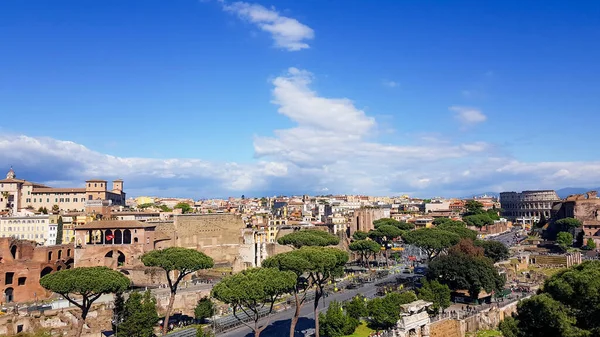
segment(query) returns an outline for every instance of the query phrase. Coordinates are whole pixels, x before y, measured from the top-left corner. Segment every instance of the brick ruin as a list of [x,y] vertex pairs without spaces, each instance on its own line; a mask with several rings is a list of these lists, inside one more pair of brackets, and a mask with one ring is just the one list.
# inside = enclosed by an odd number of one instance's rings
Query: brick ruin
[[0,238],[0,281],[1,303],[6,304],[17,302],[32,302],[42,300],[48,298],[51,294],[44,289],[39,283],[41,277],[59,270],[72,268],[74,264],[74,245],[38,246],[34,241],[20,240],[9,238]]

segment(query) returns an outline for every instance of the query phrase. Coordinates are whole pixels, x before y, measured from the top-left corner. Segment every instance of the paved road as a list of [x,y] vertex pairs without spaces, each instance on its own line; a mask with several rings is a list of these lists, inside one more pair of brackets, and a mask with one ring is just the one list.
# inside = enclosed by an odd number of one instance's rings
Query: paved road
[[[330,302],[334,300],[341,301],[348,300],[359,294],[369,298],[374,297],[377,290],[376,284],[382,282],[394,280],[396,277],[407,278],[415,274],[392,274],[373,283],[369,283],[359,288],[332,294],[325,299],[321,299],[318,310],[321,312],[325,311]],[[271,324],[261,333],[261,337],[276,337],[288,334],[291,318],[293,314],[293,310],[287,310],[271,315]],[[300,318],[296,328],[296,337],[304,336],[299,331],[314,328],[313,313],[313,302],[307,302],[303,306],[300,313]],[[221,334],[216,335],[220,337],[249,337],[253,336],[252,331],[247,327],[243,325],[235,329]],[[260,322],[265,322],[268,320],[264,319]]]
[[518,230],[513,229],[509,232],[493,237],[489,238],[489,240],[497,241],[502,243],[508,247],[514,246],[519,238],[522,238],[522,236],[519,236]]

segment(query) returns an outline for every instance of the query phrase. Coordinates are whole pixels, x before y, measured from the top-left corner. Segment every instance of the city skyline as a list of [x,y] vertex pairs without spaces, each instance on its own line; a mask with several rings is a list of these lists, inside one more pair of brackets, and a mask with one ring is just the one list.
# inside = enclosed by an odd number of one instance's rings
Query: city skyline
[[201,198],[247,195],[358,194],[462,197],[477,193],[600,186],[600,164],[594,151],[595,127],[600,121],[600,97],[594,76],[600,69],[594,60],[600,58],[597,2],[572,4],[504,2],[498,5],[464,1],[432,7],[397,3],[344,2],[344,8],[330,3],[196,1],[146,2],[144,7],[133,1],[84,4],[75,1],[11,3],[0,4],[0,19],[9,33],[0,37],[4,46],[0,90],[0,172],[13,166],[19,177],[57,187],[79,185],[88,178],[126,179],[128,195],[156,195]]

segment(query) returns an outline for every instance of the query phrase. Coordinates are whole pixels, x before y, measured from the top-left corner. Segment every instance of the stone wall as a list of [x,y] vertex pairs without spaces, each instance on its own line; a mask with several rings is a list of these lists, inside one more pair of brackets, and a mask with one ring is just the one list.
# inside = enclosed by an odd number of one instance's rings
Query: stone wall
[[469,332],[475,332],[479,330],[483,330],[496,329],[501,321],[515,312],[516,312],[518,301],[515,301],[507,304],[501,307],[495,307],[484,310],[474,315],[459,320],[448,318],[430,324],[430,337],[464,337]]
[[242,270],[244,266],[239,252],[240,248],[243,244],[242,234],[242,230],[246,227],[241,217],[233,214],[193,214],[189,215],[177,215],[173,224],[159,224],[156,230],[166,233],[172,231],[175,235],[174,243],[176,246],[194,249],[201,251],[213,258],[216,264],[233,266],[237,270]]
[[45,275],[63,269],[72,268],[74,261],[73,245],[38,246],[34,241],[20,240],[9,238],[0,238],[0,303],[15,302],[19,303],[26,302],[31,302],[44,299],[51,295],[39,283],[40,278]]
[[[38,311],[29,313],[21,312],[17,314],[12,313],[0,316],[0,336],[15,336],[20,325],[24,332],[34,332],[43,329],[50,330],[54,336],[73,336],[75,332],[77,321],[78,309],[74,308],[67,309],[47,310],[43,312]],[[102,304],[93,307],[87,316],[83,337],[100,336],[102,331],[111,330],[112,309]]]
[[460,325],[459,321],[452,319],[444,319],[430,324],[430,337],[462,337],[465,335],[461,331]]

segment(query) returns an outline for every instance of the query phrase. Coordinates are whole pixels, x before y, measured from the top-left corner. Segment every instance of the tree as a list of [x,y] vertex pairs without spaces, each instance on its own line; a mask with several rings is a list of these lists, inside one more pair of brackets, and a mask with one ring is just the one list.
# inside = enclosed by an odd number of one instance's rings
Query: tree
[[215,337],[214,333],[213,332],[209,330],[205,330],[202,326],[198,326],[197,329],[196,333],[196,337]]
[[369,258],[374,255],[381,251],[381,246],[376,242],[372,240],[360,240],[350,243],[349,247],[350,250],[359,254],[361,262],[363,263],[367,269],[369,266]]
[[453,246],[448,250],[448,254],[463,254],[476,257],[484,257],[484,249],[481,247],[475,246],[472,240],[468,239],[462,239],[457,245]]
[[369,237],[376,241],[380,244],[385,248],[385,253],[386,263],[389,267],[389,253],[388,255],[389,247],[389,243],[402,235],[403,231],[401,231],[398,227],[391,225],[381,225],[375,229],[369,232]]
[[56,214],[57,213],[61,210],[60,209],[59,205],[56,205],[56,204],[52,206],[52,212]]
[[567,232],[559,232],[557,236],[556,243],[561,250],[565,252],[569,249],[568,248],[572,246],[573,242],[573,236],[571,233]]
[[119,272],[110,269],[106,267],[83,267],[81,268],[67,269],[46,275],[40,279],[40,285],[46,289],[59,294],[69,302],[79,308],[80,310],[76,332],[76,337],[80,337],[88,314],[93,302],[97,300],[101,295],[105,294],[122,292],[128,288],[130,284],[129,279]]
[[588,238],[586,244],[585,248],[589,250],[592,250],[596,249],[596,245],[595,241],[591,238]]
[[465,203],[466,215],[471,215],[480,214],[484,212],[482,203],[475,200],[469,200]]
[[474,214],[463,217],[463,221],[469,226],[473,226],[479,228],[485,227],[493,224],[494,220],[491,219],[487,213],[481,213],[477,214]]
[[162,205],[159,207],[162,212],[172,212],[172,209],[170,208],[166,205]]
[[212,268],[214,264],[213,260],[205,254],[195,250],[179,247],[172,247],[161,250],[157,250],[151,251],[143,255],[141,259],[144,265],[150,267],[157,267],[161,268],[165,271],[170,291],[170,300],[165,315],[163,327],[163,334],[166,335],[168,331],[169,320],[178,286],[181,280],[186,276],[198,270]]
[[484,248],[484,255],[489,258],[494,262],[502,261],[508,259],[510,255],[509,249],[502,243],[497,241],[489,240],[476,240],[475,245]]
[[156,299],[152,296],[150,291],[148,289],[145,293],[133,292],[129,297],[125,303],[124,312],[124,320],[118,327],[117,336],[134,337],[154,337],[154,327],[159,320],[159,317],[156,310]]
[[[315,287],[315,294],[314,307],[315,317],[318,318],[317,310],[320,298],[323,296],[323,289],[326,283],[334,277],[343,274],[343,267],[348,260],[348,254],[338,249],[333,248],[304,246],[302,248],[289,252],[278,254],[268,258],[263,261],[262,266],[270,268],[276,268],[282,271],[291,271],[295,273],[298,281],[292,289],[294,294],[295,302],[295,311],[291,322],[290,331],[290,336],[295,336],[295,327],[300,315],[300,310],[306,299],[307,292],[309,285]],[[307,275],[307,279],[303,278],[302,275]],[[316,324],[318,325],[317,319],[315,319]]]
[[580,248],[583,246],[584,236],[585,234],[583,230],[579,230],[581,231],[578,231],[576,236],[575,237],[575,245],[573,246]]
[[56,244],[57,245],[58,245],[62,244],[63,234],[63,228],[64,226],[62,216],[59,216],[57,222]]
[[365,300],[365,297],[358,295],[353,297],[351,301],[347,302],[344,307],[344,308],[349,316],[359,321],[363,317],[367,317],[368,313]]
[[437,280],[427,281],[426,279],[422,281],[422,286],[419,290],[418,298],[427,301],[434,303],[430,308],[433,313],[438,313],[441,308],[443,313],[443,310],[451,305],[451,290],[447,285],[439,283]]
[[600,261],[586,261],[571,268],[560,271],[545,281],[543,288],[543,292],[547,294],[557,301],[569,308],[576,318],[577,326],[584,329],[592,331],[594,336],[600,335],[600,322],[598,318],[600,315]]
[[438,280],[440,283],[448,285],[451,290],[467,290],[473,299],[478,299],[481,289],[489,293],[493,291],[498,291],[502,289],[505,281],[503,277],[499,275],[491,260],[487,258],[458,253],[454,253],[439,257],[430,263],[427,278],[429,280]]
[[184,202],[180,202],[174,206],[174,209],[181,209],[182,213],[185,214],[191,212],[192,208],[188,203]]
[[576,320],[571,311],[564,305],[547,294],[541,294],[524,300],[517,305],[517,326],[521,336],[530,337],[544,337],[551,336],[562,337],[589,336],[579,328],[575,326]]
[[460,237],[456,234],[448,231],[435,228],[425,228],[407,232],[406,232],[401,236],[406,243],[414,245],[422,249],[427,253],[429,262],[450,247],[456,244],[460,241]]
[[320,314],[320,320],[322,323],[320,326],[320,335],[324,337],[341,337],[347,335],[353,334],[356,328],[359,324],[359,321],[345,313],[341,305],[338,301],[331,301],[325,314]]
[[369,314],[371,327],[378,330],[386,330],[395,326],[400,316],[401,305],[413,302],[417,299],[416,295],[412,292],[407,292],[403,293],[389,293],[383,298],[375,298],[368,302],[367,306],[367,310]]
[[46,207],[39,207],[38,210],[38,212],[44,214],[48,214],[48,211]]
[[460,226],[464,227],[466,225],[461,221],[459,221],[451,219],[447,217],[439,217],[433,220],[433,224],[437,226],[444,225],[453,225]]
[[115,295],[114,303],[113,314],[112,326],[113,330],[116,330],[117,326],[123,321],[125,312],[125,300],[122,292],[116,292]]
[[278,243],[282,245],[290,245],[296,248],[299,248],[305,246],[324,246],[337,245],[340,241],[339,237],[335,236],[324,231],[318,230],[301,230],[285,235],[277,240]]
[[[236,274],[226,277],[213,287],[211,294],[215,298],[232,306],[233,310],[233,315],[242,323],[253,330],[255,337],[259,337],[261,332],[269,325],[269,320],[262,325],[258,323],[265,313],[262,309],[266,309],[266,314],[268,317],[272,313],[274,304],[281,295],[292,291],[297,282],[296,278],[296,274],[290,271],[281,271],[274,268],[254,268],[245,270]],[[244,318],[237,316],[240,310],[248,317],[253,320],[254,326],[247,324]]]
[[153,203],[145,203],[137,205],[137,208],[142,209],[150,208],[151,207],[155,206],[155,204]]
[[489,219],[496,220],[500,220],[500,216],[499,215],[500,211],[498,209],[494,208],[490,209],[489,209],[484,213],[486,214],[491,218]]
[[554,223],[558,227],[558,231],[563,232],[571,232],[573,229],[581,227],[582,223],[580,220],[573,218],[564,218],[562,219],[558,220]]
[[499,323],[499,327],[498,327],[501,332],[503,337],[520,337],[521,335],[518,326],[518,322],[514,317],[510,316],[508,316],[503,320]]
[[363,240],[367,238],[368,237],[368,233],[367,232],[359,231],[355,231],[352,236],[353,239],[356,240]]
[[410,230],[414,229],[414,225],[405,222],[401,222],[392,218],[382,218],[377,220],[373,221],[374,228],[377,229],[379,226],[384,225],[388,225],[396,227],[401,230]]
[[461,238],[466,238],[474,241],[477,237],[477,232],[466,228],[466,226],[463,222],[455,221],[452,222],[446,222],[441,224],[436,227],[436,229],[445,230],[457,234]]
[[195,318],[195,319],[201,323],[205,323],[207,318],[211,317],[213,316],[215,311],[213,301],[212,303],[211,299],[205,296],[200,299],[197,304],[194,310]]

